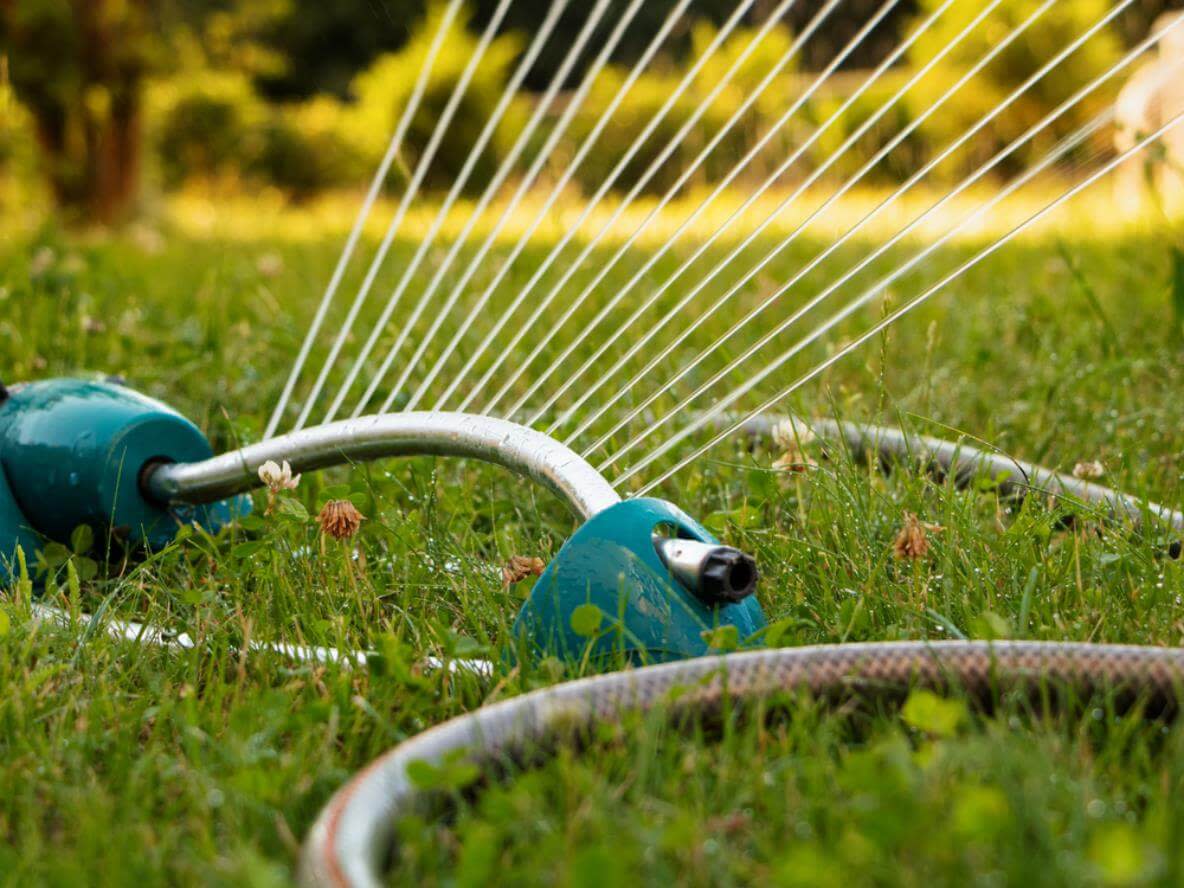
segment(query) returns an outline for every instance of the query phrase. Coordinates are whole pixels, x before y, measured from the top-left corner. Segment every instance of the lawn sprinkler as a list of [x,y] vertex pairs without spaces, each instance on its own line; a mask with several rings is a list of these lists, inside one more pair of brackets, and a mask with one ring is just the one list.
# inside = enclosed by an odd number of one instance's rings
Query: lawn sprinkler
[[751,639],[766,625],[754,594],[758,574],[752,558],[717,541],[707,530],[669,502],[646,498],[623,500],[605,479],[570,449],[541,433],[508,421],[458,413],[410,412],[362,417],[302,430],[216,456],[199,428],[174,410],[117,382],[58,379],[9,386],[0,405],[0,571],[12,572],[18,546],[28,556],[49,541],[67,542],[77,526],[86,525],[129,546],[155,548],[168,544],[181,526],[196,523],[212,533],[251,510],[245,492],[261,484],[257,470],[267,461],[288,461],[296,472],[396,456],[443,455],[473,458],[495,463],[543,484],[560,496],[583,522],[536,582],[514,625],[521,653],[598,658],[621,654],[638,661],[675,660],[709,653],[713,631],[734,626],[740,640]]

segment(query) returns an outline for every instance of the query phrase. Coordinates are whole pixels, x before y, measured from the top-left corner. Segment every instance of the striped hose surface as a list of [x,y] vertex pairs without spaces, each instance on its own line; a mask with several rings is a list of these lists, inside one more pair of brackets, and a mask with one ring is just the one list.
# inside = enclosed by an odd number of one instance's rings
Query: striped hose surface
[[725,700],[733,707],[751,706],[779,692],[806,691],[818,697],[899,696],[912,687],[959,688],[973,697],[990,699],[1000,693],[1058,688],[1082,697],[1103,689],[1130,692],[1146,703],[1148,713],[1172,709],[1184,693],[1184,649],[1029,641],[911,641],[819,646],[736,653],[612,673],[566,683],[491,705],[433,727],[382,755],[337,792],[315,822],[303,849],[300,877],[306,886],[369,886],[381,884],[394,849],[394,823],[426,801],[427,794],[408,777],[410,762],[440,763],[459,754],[483,768],[492,769],[528,754],[532,760],[565,740],[576,740],[594,725],[619,719],[626,712],[660,711],[674,725],[717,712]]

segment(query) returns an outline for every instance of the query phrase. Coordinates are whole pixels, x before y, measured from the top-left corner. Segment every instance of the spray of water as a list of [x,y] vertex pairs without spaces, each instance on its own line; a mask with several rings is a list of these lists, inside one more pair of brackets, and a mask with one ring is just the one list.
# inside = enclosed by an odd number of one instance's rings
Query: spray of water
[[[902,198],[972,149],[1000,118],[1058,72],[1135,1],[1120,0],[1051,53],[1038,69],[810,257],[781,275],[769,292],[732,318],[737,300],[792,255],[790,251],[924,126],[974,88],[1057,3],[1044,0],[1019,22],[1009,23],[996,0],[976,6],[954,37],[905,70],[922,36],[965,0],[945,0],[900,38],[817,125],[813,109],[845,64],[883,28],[900,0],[884,0],[813,75],[788,75],[833,15],[854,14],[842,0],[827,0],[774,59],[762,53],[798,0],[783,0],[762,17],[754,0],[737,0],[718,30],[699,48],[653,113],[630,125],[630,140],[585,199],[570,189],[583,165],[599,151],[645,76],[656,71],[697,12],[695,0],[677,0],[626,72],[611,64],[645,0],[633,0],[614,17],[611,0],[596,0],[585,12],[567,0],[551,3],[474,138],[467,159],[431,217],[360,346],[353,344],[369,298],[413,207],[430,200],[421,193],[471,83],[515,0],[498,2],[417,160],[356,292],[339,304],[341,284],[360,251],[363,232],[420,106],[447,29],[458,26],[460,0],[445,7],[417,79],[267,424],[266,436],[275,435],[296,403],[294,429],[305,425],[325,398],[325,421],[339,415],[359,387],[351,415],[394,407],[472,410],[519,419],[559,436],[637,492],[649,491],[723,439],[720,415],[743,417],[775,405],[1169,131],[1177,117],[1116,156],[1096,149],[1113,126],[1110,111],[1098,113],[963,213],[952,212],[974,189],[1084,108],[1104,103],[1104,91],[1180,19],[1142,41],[916,213],[903,213]],[[931,268],[939,250],[982,224],[1010,198],[1042,178],[1060,186],[1022,221],[869,327],[784,383],[779,371],[883,294]],[[538,60],[557,38],[559,18],[582,14],[583,24],[542,93],[531,97],[531,112],[440,259],[433,250]],[[793,83],[778,115],[698,200],[691,189],[765,100]],[[894,114],[972,36],[990,32],[985,51],[940,88],[940,96],[910,116]],[[847,292],[861,277],[936,221],[949,218],[949,226],[867,286]],[[561,148],[595,89],[612,83],[611,97],[568,157]],[[854,246],[858,254],[806,299],[796,295],[829,263]],[[894,87],[838,140],[854,110],[891,76]],[[730,211],[725,206],[762,163],[771,168]],[[535,207],[504,252],[505,235],[531,201]],[[569,219],[553,242],[541,238],[560,210]],[[894,227],[882,241],[860,246],[873,224]],[[858,169],[830,188],[829,177],[853,156]],[[729,110],[719,126],[704,125],[726,96]],[[672,182],[655,201],[644,197],[660,176]],[[327,355],[313,374],[308,359],[323,339]],[[753,261],[748,254],[777,230],[784,231]],[[881,141],[865,160],[857,155],[873,132]],[[826,318],[810,320],[831,299],[843,304]],[[692,139],[703,144],[686,163],[677,160]],[[1066,177],[1065,165],[1093,150],[1093,156]],[[606,294],[607,281],[621,269],[626,281]],[[679,244],[694,239],[687,257],[679,258]],[[482,225],[485,234],[472,249],[468,244]],[[759,209],[783,188],[771,211]],[[581,62],[584,73],[564,92]],[[703,83],[712,63],[722,71]],[[712,248],[732,242],[717,259]],[[817,207],[802,206],[822,191]]]

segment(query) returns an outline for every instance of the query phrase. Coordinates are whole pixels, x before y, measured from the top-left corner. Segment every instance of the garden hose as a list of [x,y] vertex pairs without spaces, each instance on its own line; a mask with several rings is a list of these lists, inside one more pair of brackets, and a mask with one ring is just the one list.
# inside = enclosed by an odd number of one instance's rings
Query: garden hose
[[671,725],[690,725],[700,718],[718,715],[726,704],[733,711],[746,710],[780,692],[806,692],[816,698],[844,701],[854,697],[899,698],[911,688],[960,689],[971,696],[990,699],[1009,691],[1028,693],[1050,689],[1084,697],[1107,688],[1133,695],[1150,715],[1170,712],[1184,693],[1184,649],[1067,643],[942,641],[831,645],[733,653],[612,673],[561,684],[488,706],[424,731],[375,760],[336,793],[318,817],[303,847],[299,878],[304,886],[375,886],[384,884],[384,870],[395,853],[395,823],[406,815],[422,812],[432,793],[417,787],[409,772],[410,764],[471,762],[488,774],[503,769],[508,763],[533,764],[562,743],[578,745],[594,735],[597,725],[617,723],[625,713],[659,711]]
[[[908,433],[901,428],[831,419],[804,420],[793,416],[761,415],[748,420],[739,426],[738,433],[755,438],[771,438],[779,426],[788,437],[802,436],[803,440],[812,433],[823,439],[843,441],[853,458],[861,460],[873,454],[885,469],[896,463],[910,461],[939,476],[952,476],[957,486],[966,486],[981,479],[993,482],[1003,496],[1021,497],[1033,492],[1073,500],[1102,510],[1114,521],[1129,521],[1136,527],[1143,525],[1147,517],[1184,533],[1184,513],[1072,475],[959,441]],[[715,421],[721,426],[734,424],[725,417]],[[1173,545],[1173,555],[1179,555],[1178,545]]]

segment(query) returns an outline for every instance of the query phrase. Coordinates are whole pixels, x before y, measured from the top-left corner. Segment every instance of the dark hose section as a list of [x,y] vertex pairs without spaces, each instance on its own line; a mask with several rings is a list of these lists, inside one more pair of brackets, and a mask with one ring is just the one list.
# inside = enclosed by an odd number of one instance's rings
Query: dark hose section
[[929,470],[952,476],[957,484],[964,486],[979,478],[998,479],[1001,493],[1015,497],[1037,492],[1073,499],[1105,510],[1111,518],[1128,520],[1140,527],[1148,515],[1184,533],[1184,513],[1107,487],[1041,466],[967,444],[929,436],[909,434],[898,428],[829,419],[807,421],[798,417],[766,415],[747,420],[738,430],[742,434],[762,438],[771,437],[779,423],[803,432],[812,431],[821,438],[843,441],[856,460],[875,454],[884,467],[907,460],[925,465]]

